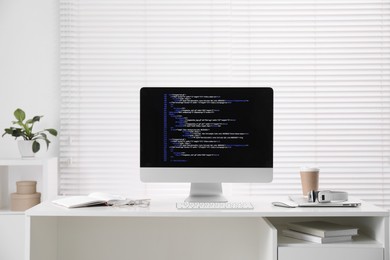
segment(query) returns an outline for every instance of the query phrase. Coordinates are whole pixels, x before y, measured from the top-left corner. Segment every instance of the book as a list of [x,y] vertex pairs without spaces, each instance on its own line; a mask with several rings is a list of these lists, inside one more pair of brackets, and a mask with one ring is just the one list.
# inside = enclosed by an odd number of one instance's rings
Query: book
[[349,226],[342,225],[324,221],[311,221],[307,222],[298,222],[288,223],[287,225],[290,230],[292,230],[321,237],[347,236],[352,236],[358,234],[358,228]]
[[352,236],[349,235],[345,236],[322,237],[312,235],[287,229],[282,231],[283,236],[291,237],[297,239],[323,244],[324,243],[343,242],[352,240]]
[[85,196],[73,196],[61,198],[53,201],[52,202],[58,205],[63,206],[69,208],[73,208],[93,206],[102,205],[114,205],[112,204],[123,202],[124,205],[128,200],[124,197],[117,195],[106,193],[99,192],[95,192]]

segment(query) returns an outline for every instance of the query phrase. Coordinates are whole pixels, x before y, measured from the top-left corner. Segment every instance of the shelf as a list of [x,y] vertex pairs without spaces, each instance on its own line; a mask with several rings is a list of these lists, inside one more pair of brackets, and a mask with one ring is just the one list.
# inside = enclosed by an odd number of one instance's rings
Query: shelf
[[5,215],[24,215],[25,213],[25,211],[12,211],[9,209],[0,209],[0,216]]
[[345,248],[349,248],[353,247],[362,248],[362,247],[367,248],[383,248],[383,245],[379,242],[363,234],[359,234],[358,236],[354,236],[352,241],[343,242],[329,243],[323,243],[325,244],[311,242],[303,240],[286,237],[281,234],[278,234],[278,246],[285,247],[327,247],[338,248],[336,247]]
[[0,166],[24,166],[43,165],[49,160],[53,158],[43,159],[45,158],[33,158],[29,159],[15,158],[0,158]]
[[58,185],[57,178],[58,170],[57,157],[24,159],[20,158],[4,158],[0,158],[0,207],[7,210],[0,210],[0,215],[9,214],[16,214],[10,210],[11,196],[12,193],[16,192],[16,182],[24,180],[32,180],[37,182],[37,192],[41,192],[41,201],[50,200],[56,198],[58,193],[57,189]]

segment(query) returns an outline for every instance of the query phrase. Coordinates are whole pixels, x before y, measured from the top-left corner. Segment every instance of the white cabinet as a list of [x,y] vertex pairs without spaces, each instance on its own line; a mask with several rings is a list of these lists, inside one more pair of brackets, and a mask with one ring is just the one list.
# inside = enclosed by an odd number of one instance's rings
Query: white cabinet
[[0,159],[0,259],[13,260],[19,260],[24,259],[25,237],[25,212],[10,211],[10,194],[16,191],[16,182],[22,180],[33,180],[37,181],[37,191],[41,193],[41,201],[49,200],[57,196],[57,158],[51,158],[47,159]]

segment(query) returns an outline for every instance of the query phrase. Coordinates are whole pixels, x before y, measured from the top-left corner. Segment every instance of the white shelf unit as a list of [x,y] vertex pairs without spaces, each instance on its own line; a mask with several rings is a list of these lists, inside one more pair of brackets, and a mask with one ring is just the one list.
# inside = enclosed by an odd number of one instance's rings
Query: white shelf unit
[[36,158],[32,159],[10,158],[0,158],[0,246],[0,259],[15,260],[25,259],[24,251],[25,245],[25,212],[10,211],[10,194],[16,191],[16,182],[22,180],[33,180],[37,181],[37,191],[41,193],[41,201],[49,200],[57,196],[57,177],[58,173],[57,158],[40,159]]
[[37,181],[37,192],[41,192],[41,201],[44,201],[52,199],[56,197],[58,192],[58,174],[57,157],[44,159],[36,158],[32,159],[10,158],[0,158],[0,215],[6,215],[23,214],[23,212],[14,212],[10,211],[10,194],[16,191],[16,182],[22,180],[33,180]]

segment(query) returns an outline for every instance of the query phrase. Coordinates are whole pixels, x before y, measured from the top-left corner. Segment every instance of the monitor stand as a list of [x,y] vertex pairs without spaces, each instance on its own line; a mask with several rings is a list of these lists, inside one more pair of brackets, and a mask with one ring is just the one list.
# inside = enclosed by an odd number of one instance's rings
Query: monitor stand
[[227,202],[228,200],[223,196],[222,189],[222,184],[220,183],[191,183],[190,193],[189,197],[184,201],[189,202]]

